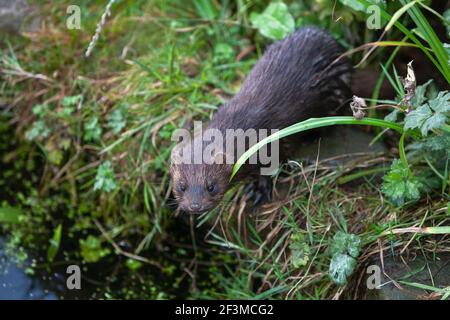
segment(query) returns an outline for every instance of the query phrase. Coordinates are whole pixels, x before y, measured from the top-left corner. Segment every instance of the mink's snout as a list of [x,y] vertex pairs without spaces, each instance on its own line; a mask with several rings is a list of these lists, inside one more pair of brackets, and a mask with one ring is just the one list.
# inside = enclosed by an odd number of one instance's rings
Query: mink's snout
[[213,208],[213,206],[207,207],[197,202],[192,202],[194,203],[190,203],[185,207],[180,207],[181,210],[188,213],[194,214],[198,214],[203,213]]
[[201,210],[201,205],[199,203],[195,202],[194,202],[189,205],[191,206],[189,206],[192,211],[197,211]]
[[179,203],[179,208],[182,212],[194,214],[200,214],[210,210],[217,206],[218,202],[213,201],[207,197],[206,196],[201,199],[197,196],[196,199],[190,199],[190,195],[184,195],[182,200]]

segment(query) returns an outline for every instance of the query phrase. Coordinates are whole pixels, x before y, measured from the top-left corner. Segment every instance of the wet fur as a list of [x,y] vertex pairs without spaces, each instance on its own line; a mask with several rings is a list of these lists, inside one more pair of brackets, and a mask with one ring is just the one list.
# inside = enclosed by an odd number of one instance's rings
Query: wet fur
[[[318,28],[309,27],[300,29],[270,46],[245,79],[239,92],[227,103],[218,109],[207,127],[219,129],[224,133],[226,129],[281,129],[312,117],[323,116],[335,109],[350,97],[350,85],[351,65],[346,58],[338,59],[343,50],[330,34]],[[201,201],[205,209],[209,209],[219,203],[228,187],[228,182],[231,172],[231,165],[214,165],[200,164],[198,165],[172,165],[171,172],[175,196],[182,210],[189,211],[189,203],[193,201]],[[248,175],[254,176],[258,166],[245,166],[236,180],[240,180]],[[217,183],[220,191],[212,197],[204,191],[205,185],[212,182]],[[189,188],[184,192],[177,191],[177,184],[183,180]],[[171,157],[175,157],[181,146],[176,146]],[[283,154],[283,145],[279,150]]]

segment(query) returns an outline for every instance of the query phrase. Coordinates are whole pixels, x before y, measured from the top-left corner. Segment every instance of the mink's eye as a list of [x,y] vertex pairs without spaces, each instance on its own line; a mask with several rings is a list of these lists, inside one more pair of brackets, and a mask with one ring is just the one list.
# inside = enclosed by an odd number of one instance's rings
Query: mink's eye
[[186,190],[186,186],[184,182],[181,182],[178,184],[178,188],[180,192],[185,192]]
[[207,185],[207,191],[210,193],[214,193],[216,190],[216,186],[214,184],[211,184]]

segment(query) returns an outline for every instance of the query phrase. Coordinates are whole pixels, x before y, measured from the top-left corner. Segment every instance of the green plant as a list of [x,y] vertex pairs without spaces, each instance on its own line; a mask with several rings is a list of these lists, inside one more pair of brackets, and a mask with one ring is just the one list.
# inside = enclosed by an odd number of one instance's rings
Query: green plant
[[112,131],[115,135],[122,131],[123,127],[124,129],[126,125],[126,108],[122,107],[115,110],[109,115],[107,117],[108,122],[108,126]]
[[[360,124],[383,127],[395,130],[402,135],[399,140],[399,159],[394,160],[390,169],[383,177],[382,192],[398,208],[418,201],[423,192],[432,192],[441,186],[441,197],[448,197],[446,190],[450,184],[449,166],[450,162],[449,126],[448,119],[450,109],[449,92],[443,91],[433,95],[430,89],[430,81],[416,88],[414,70],[409,64],[407,79],[401,80],[394,67],[394,76],[390,75],[384,67],[384,73],[398,93],[398,100],[391,103],[393,110],[382,122],[372,118],[359,120],[348,117],[335,117],[307,120],[284,129],[264,139],[247,150],[237,161],[233,169],[232,178],[249,157],[263,145],[292,134],[323,126],[340,124],[351,125]],[[448,81],[448,55],[442,56],[443,44],[437,41],[434,32],[417,7],[419,4],[425,8],[429,8],[420,2],[407,4],[403,2],[403,6],[392,16],[385,12],[386,6],[382,7],[384,19],[390,20],[386,27],[386,31],[395,25],[414,43],[421,48]],[[360,250],[361,238],[338,231],[330,244],[331,260],[328,271],[332,281],[343,286],[356,268],[356,259]],[[290,241],[291,254],[296,267],[304,265],[310,255],[305,255],[307,246],[298,243],[292,237]],[[411,32],[398,20],[406,11],[419,28]],[[366,11],[369,1],[341,1],[356,10]],[[413,33],[425,38],[431,49],[424,47]],[[385,170],[374,169],[366,173],[384,172]],[[446,233],[448,228],[444,226],[442,232]],[[364,176],[358,173],[358,177]]]
[[[386,174],[383,187],[384,192],[396,205],[401,206],[406,202],[419,199],[421,190],[425,190],[418,178],[414,177],[407,161],[404,142],[406,134],[410,134],[416,139],[421,139],[421,144],[413,144],[416,151],[419,145],[425,146],[428,142],[425,142],[429,132],[433,131],[434,135],[431,141],[435,148],[445,152],[447,136],[450,131],[450,127],[448,123],[448,115],[450,111],[450,95],[447,91],[439,92],[436,97],[428,98],[426,94],[430,81],[423,85],[416,88],[414,71],[409,64],[408,69],[408,75],[403,85],[396,73],[395,81],[384,71],[401,98],[393,112],[382,121],[375,119],[366,119],[360,120],[342,117],[334,117],[318,119],[309,119],[284,129],[264,139],[247,150],[237,161],[233,169],[231,179],[246,160],[264,145],[292,134],[319,127],[340,124],[361,124],[384,127],[394,129],[403,134],[399,143],[400,161],[394,161],[390,172]],[[404,32],[412,40],[417,43],[414,36],[401,24],[397,21],[401,14],[408,12],[413,20],[418,26],[419,30],[426,34],[425,38],[430,45],[440,65],[437,65],[436,61],[423,46],[418,46],[423,50],[427,51],[428,56],[445,76],[449,70],[447,54],[444,61],[442,54],[442,45],[418,8],[417,9],[416,1],[405,5],[392,17],[384,11],[384,16],[391,18],[386,30],[395,25]],[[444,155],[444,168],[437,169],[433,164],[428,163],[435,173],[443,182],[443,191],[447,183],[448,162],[449,154]],[[394,124],[398,117],[399,113],[405,114],[404,124]],[[344,2],[348,5],[362,9],[356,2]],[[358,2],[368,7],[370,2],[362,0]],[[412,129],[420,129],[420,136]],[[429,186],[433,184],[428,182]]]
[[110,161],[106,161],[100,165],[97,171],[97,174],[95,178],[94,190],[102,190],[106,192],[110,192],[116,189],[117,187],[114,171],[113,171],[111,162]]
[[410,112],[407,113],[405,117],[405,129],[419,129],[424,137],[426,137],[430,131],[440,129],[448,130],[450,132],[445,126],[448,122],[448,115],[450,111],[450,93],[446,91],[440,92],[437,97],[428,101],[427,103],[421,105],[419,100],[418,102],[418,106]]
[[[406,35],[406,37],[419,47],[442,74],[450,84],[450,66],[448,63],[449,58],[444,48],[443,44],[439,39],[418,6],[419,5],[425,8],[430,9],[429,7],[422,3],[424,1],[412,1],[400,0],[400,3],[408,9],[406,11],[418,28],[411,31],[404,25],[398,21],[398,17],[390,14],[380,7],[380,11],[382,18],[386,21],[392,21],[394,26],[395,26]],[[365,0],[356,0],[367,9],[375,3]],[[423,38],[430,47],[430,48],[425,47],[419,38]],[[404,13],[401,7],[397,12]],[[389,23],[386,27],[385,32],[389,29]]]
[[111,250],[107,248],[103,248],[101,241],[96,236],[90,235],[85,239],[80,239],[79,243],[81,250],[81,254],[83,258],[86,262],[92,263],[97,261],[111,253]]
[[47,250],[47,261],[51,263],[54,259],[59,249],[61,241],[61,239],[62,225],[60,224],[55,228],[53,236],[50,240],[49,242],[49,246]]
[[280,1],[276,1],[269,4],[269,6],[265,9],[263,13],[257,14],[259,13],[252,12],[250,19],[252,23],[259,31],[262,35],[271,39],[275,40],[279,40],[285,37],[290,33],[294,31],[295,25],[294,19],[290,14],[287,5]]
[[347,278],[350,277],[354,270],[356,265],[356,259],[360,252],[361,240],[358,236],[351,234],[347,234],[339,230],[334,236],[330,245],[331,262],[329,268],[329,273],[332,280],[339,285],[343,285],[347,282]]
[[[430,239],[429,235],[448,234],[448,154],[450,138],[442,118],[448,116],[445,106],[434,102],[438,95],[432,83],[417,88],[409,106],[401,102],[407,93],[392,66],[395,53],[385,62],[384,50],[376,50],[365,60],[365,64],[385,66],[383,75],[391,80],[399,96],[398,100],[378,103],[393,105],[389,118],[380,121],[380,109],[364,120],[348,118],[319,119],[299,125],[296,129],[335,124],[379,125],[381,129],[377,138],[398,144],[399,158],[385,177],[395,191],[380,194],[379,174],[390,170],[389,166],[381,165],[390,155],[337,167],[296,161],[282,166],[276,180],[287,186],[286,197],[263,206],[265,211],[250,215],[247,194],[237,187],[227,194],[220,208],[195,219],[173,214],[167,173],[173,129],[189,126],[192,120],[208,120],[217,107],[238,91],[241,81],[256,61],[268,39],[278,39],[300,26],[315,25],[328,29],[346,49],[377,40],[378,32],[364,28],[368,14],[360,1],[197,1],[165,1],[127,0],[114,3],[92,55],[82,59],[91,40],[86,34],[94,35],[107,2],[80,1],[84,32],[66,29],[64,16],[50,4],[39,4],[47,28],[32,37],[7,37],[8,45],[1,48],[0,67],[0,104],[8,106],[0,111],[0,190],[0,231],[6,242],[6,250],[31,273],[75,262],[82,264],[84,272],[105,283],[94,296],[109,299],[204,298],[237,299],[330,299],[350,289],[353,279],[360,277],[356,256],[365,258],[379,247],[408,250],[433,254],[450,246],[446,237]],[[443,60],[423,37],[424,31],[407,28],[411,8],[394,1],[375,1],[381,4],[386,41],[379,41],[377,47],[407,46],[424,50],[439,66]],[[345,248],[334,256],[331,252],[332,244],[339,233],[360,238],[359,256]],[[405,128],[405,118],[423,104],[426,117],[418,118],[413,128]],[[427,197],[416,202],[406,182],[414,182]],[[438,16],[418,1],[414,6]],[[386,127],[398,133],[383,136]],[[336,286],[331,275],[341,283],[346,282],[343,287]],[[358,51],[353,57],[354,63],[361,57]],[[402,204],[401,209],[386,203],[393,203]],[[425,35],[432,41],[432,32]]]
[[395,159],[392,164],[391,169],[384,177],[384,182],[382,188],[383,193],[397,206],[403,206],[406,202],[413,201],[417,201],[420,197],[420,191],[421,185],[419,181],[413,177],[412,177],[409,169],[400,159]]
[[102,129],[99,123],[99,119],[96,117],[92,117],[92,118],[88,120],[84,127],[84,135],[83,137],[85,141],[99,141],[101,137],[102,131]]

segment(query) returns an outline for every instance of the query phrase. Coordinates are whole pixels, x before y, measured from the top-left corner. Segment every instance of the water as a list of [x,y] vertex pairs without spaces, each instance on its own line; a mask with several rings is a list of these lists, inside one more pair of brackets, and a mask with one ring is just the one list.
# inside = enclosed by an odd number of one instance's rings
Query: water
[[72,291],[67,289],[66,284],[66,275],[61,272],[50,272],[46,270],[35,270],[35,274],[31,275],[26,273],[26,265],[19,265],[14,262],[12,257],[8,256],[4,249],[4,240],[0,237],[0,300],[45,300],[68,299],[83,299],[89,297],[88,292],[81,290]]
[[7,256],[4,247],[4,242],[0,237],[0,299],[19,299],[30,300],[39,299],[52,300],[57,299],[57,295],[47,289],[44,283],[38,279],[30,276],[26,274],[24,269],[19,267],[13,262],[11,258]]

